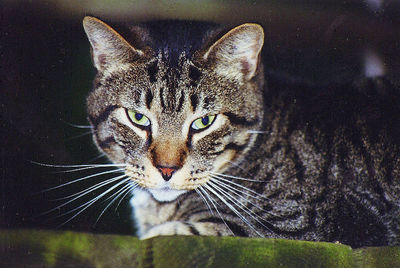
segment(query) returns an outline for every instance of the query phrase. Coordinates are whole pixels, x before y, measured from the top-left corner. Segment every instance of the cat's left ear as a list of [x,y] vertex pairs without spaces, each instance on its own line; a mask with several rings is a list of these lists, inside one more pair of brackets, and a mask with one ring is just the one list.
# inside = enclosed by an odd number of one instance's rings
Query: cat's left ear
[[83,26],[92,48],[92,53],[94,65],[99,71],[103,70],[109,66],[116,64],[121,64],[133,61],[141,57],[144,53],[130,45],[124,38],[108,25],[97,18],[86,16],[83,21]]
[[264,40],[264,33],[263,29],[259,24],[247,23],[236,27],[228,32],[210,47],[203,56],[203,59],[209,62],[213,65],[216,72],[229,78],[250,80],[256,73],[259,62],[259,58]]

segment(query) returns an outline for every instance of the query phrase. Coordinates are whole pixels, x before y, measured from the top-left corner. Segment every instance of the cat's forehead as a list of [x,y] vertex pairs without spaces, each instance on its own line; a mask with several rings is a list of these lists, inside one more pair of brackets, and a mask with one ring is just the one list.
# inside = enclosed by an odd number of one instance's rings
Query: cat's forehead
[[198,107],[198,105],[202,98],[202,95],[199,91],[200,82],[202,81],[205,74],[204,70],[196,66],[188,56],[185,51],[181,51],[176,62],[171,63],[169,52],[167,49],[163,51],[159,51],[157,55],[147,64],[143,73],[147,76],[147,80],[149,84],[149,93],[147,93],[146,104],[149,109],[165,114],[171,114],[178,115],[183,113],[187,115],[188,109],[194,112]]
[[165,50],[158,51],[154,58],[146,65],[147,73],[150,82],[164,81],[171,87],[177,87],[179,83],[182,83],[182,80],[187,80],[189,73],[189,69],[196,68],[200,74],[200,71],[193,63],[185,51],[180,51],[178,58],[175,60],[171,60],[171,56],[169,50],[165,48]]
[[147,62],[140,64],[132,63],[131,67],[124,70],[120,68],[118,75],[110,74],[110,84],[118,85],[119,91],[118,95],[122,106],[128,108],[142,111],[147,110],[159,115],[159,119],[170,116],[183,118],[189,114],[193,114],[205,109],[212,110],[213,106],[217,97],[213,92],[218,87],[207,87],[209,72],[203,68],[196,66],[191,59],[189,59],[184,51],[181,52],[178,62],[172,65],[168,59],[168,51],[160,52]]

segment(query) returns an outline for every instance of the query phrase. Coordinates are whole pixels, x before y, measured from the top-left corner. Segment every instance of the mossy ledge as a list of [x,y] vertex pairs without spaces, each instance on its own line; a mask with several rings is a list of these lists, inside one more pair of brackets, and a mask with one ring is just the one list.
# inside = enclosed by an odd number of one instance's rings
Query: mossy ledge
[[141,241],[135,237],[131,236],[92,234],[66,231],[22,230],[12,230],[2,229],[0,233],[0,267],[27,267],[31,266],[44,267],[185,267],[336,267],[400,267],[400,247],[388,247],[353,249],[345,245],[333,243],[299,241],[280,239],[272,239],[229,237],[178,236],[174,237],[159,237]]

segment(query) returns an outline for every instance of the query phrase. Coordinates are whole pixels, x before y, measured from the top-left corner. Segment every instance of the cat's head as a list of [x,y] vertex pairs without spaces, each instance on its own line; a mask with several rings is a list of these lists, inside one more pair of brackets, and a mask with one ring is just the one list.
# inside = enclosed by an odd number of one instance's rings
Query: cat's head
[[94,87],[87,100],[89,119],[93,127],[93,137],[100,150],[104,151],[112,162],[127,164],[125,173],[134,181],[147,190],[159,201],[170,201],[176,199],[181,194],[207,183],[215,173],[221,173],[242,159],[254,143],[256,136],[254,131],[260,128],[263,118],[263,104],[262,95],[263,77],[260,55],[263,43],[263,30],[258,24],[244,24],[222,34],[209,25],[190,22],[159,22],[141,26],[131,27],[129,36],[123,37],[103,22],[93,17],[85,17],[83,24],[92,48],[93,62],[98,72],[94,83]]

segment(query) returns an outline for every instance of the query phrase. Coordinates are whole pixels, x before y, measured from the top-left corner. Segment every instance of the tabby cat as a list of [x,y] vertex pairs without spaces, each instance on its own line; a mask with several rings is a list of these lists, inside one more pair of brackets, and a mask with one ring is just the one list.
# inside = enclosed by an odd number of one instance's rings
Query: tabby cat
[[384,77],[359,79],[351,82],[335,83],[319,86],[278,75],[264,68],[260,55],[264,40],[263,28],[257,24],[247,23],[228,30],[211,23],[180,21],[157,21],[131,26],[121,35],[103,22],[93,17],[85,17],[83,25],[91,45],[93,62],[97,72],[93,89],[87,99],[88,114],[95,144],[114,163],[123,169],[124,175],[117,177],[115,182],[134,195],[131,200],[140,239],[162,235],[186,235],[239,236],[285,238],[318,241],[338,241],[352,246],[389,245],[399,244],[400,196],[400,88],[395,79]]

